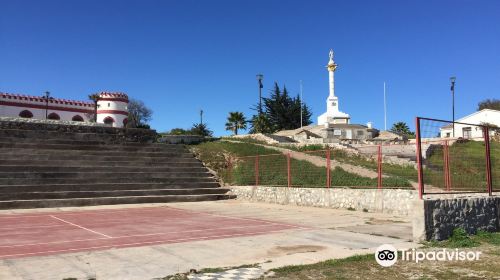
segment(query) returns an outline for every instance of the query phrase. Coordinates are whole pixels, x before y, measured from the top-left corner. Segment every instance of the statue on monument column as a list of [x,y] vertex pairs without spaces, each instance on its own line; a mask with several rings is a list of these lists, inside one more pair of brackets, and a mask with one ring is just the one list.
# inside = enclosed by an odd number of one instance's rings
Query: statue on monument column
[[338,65],[334,63],[333,59],[334,53],[332,49],[330,49],[329,54],[329,62],[327,66],[327,67],[329,71],[335,71]]

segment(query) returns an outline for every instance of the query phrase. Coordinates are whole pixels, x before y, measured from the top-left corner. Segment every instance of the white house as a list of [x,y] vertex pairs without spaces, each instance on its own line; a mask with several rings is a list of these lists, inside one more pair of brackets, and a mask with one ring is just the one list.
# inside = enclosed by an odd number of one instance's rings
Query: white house
[[[483,109],[460,119],[456,120],[455,127],[455,138],[461,137],[468,139],[483,139],[483,132],[482,127],[476,125],[486,124],[485,123],[499,127],[500,127],[500,111],[496,110],[488,109]],[[450,124],[440,128],[440,134],[441,138],[453,138],[453,128],[452,124]],[[494,135],[495,131],[490,131],[490,135]]]
[[[96,111],[94,102],[61,99],[57,98],[48,98],[44,97],[5,93],[0,92],[0,116],[7,117],[15,117],[69,121],[82,122],[89,122]],[[128,97],[125,93],[115,92],[99,92],[97,103],[97,123],[101,123],[115,127],[122,127],[127,124],[128,110]]]

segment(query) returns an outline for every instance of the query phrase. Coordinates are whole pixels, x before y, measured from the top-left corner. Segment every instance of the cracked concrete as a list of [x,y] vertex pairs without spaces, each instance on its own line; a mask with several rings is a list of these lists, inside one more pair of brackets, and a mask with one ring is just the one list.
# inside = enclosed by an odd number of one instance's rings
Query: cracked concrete
[[196,269],[212,267],[227,267],[259,263],[263,270],[293,264],[307,264],[333,258],[341,258],[353,255],[374,252],[376,247],[385,243],[393,244],[397,248],[411,248],[419,245],[408,241],[411,235],[411,223],[408,217],[381,213],[369,213],[353,211],[245,202],[232,200],[230,201],[137,205],[126,205],[72,208],[7,211],[10,213],[24,213],[46,211],[84,211],[88,209],[111,209],[160,205],[227,216],[258,219],[301,225],[307,229],[294,229],[276,233],[260,235],[159,245],[64,254],[48,256],[0,260],[0,279],[19,280],[48,280],[72,277],[83,279],[93,278],[111,280],[117,279],[124,280],[136,280],[152,279]]

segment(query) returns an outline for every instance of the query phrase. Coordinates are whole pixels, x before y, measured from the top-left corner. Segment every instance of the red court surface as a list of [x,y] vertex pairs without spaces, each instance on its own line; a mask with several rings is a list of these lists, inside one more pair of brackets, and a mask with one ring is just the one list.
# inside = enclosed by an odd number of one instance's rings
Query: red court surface
[[146,208],[136,208],[63,212],[0,215],[0,259],[4,259],[57,254],[117,248],[143,246],[158,244],[175,243],[266,234],[292,229],[304,229],[299,226],[256,219],[233,217],[185,210],[167,207],[148,207]]

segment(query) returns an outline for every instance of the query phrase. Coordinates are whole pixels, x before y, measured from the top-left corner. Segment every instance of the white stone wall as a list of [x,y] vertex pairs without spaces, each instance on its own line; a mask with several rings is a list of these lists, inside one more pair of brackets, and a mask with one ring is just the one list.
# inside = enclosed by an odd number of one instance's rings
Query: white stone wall
[[[46,115],[46,109],[31,108],[27,107],[9,106],[0,106],[0,116],[18,118],[21,111],[28,110],[33,114],[33,118],[38,119],[45,119]],[[49,109],[48,114],[52,113],[54,112],[60,116],[60,120],[65,121],[71,121],[74,116],[77,115],[81,116],[85,120],[83,121],[88,121],[88,117],[87,114],[79,112],[72,112],[59,110],[55,110]]]
[[[46,110],[48,115],[55,112],[59,117],[61,121],[72,121],[73,117],[80,116],[84,122],[92,121],[93,115],[95,111],[95,106],[93,102],[61,99],[57,98],[49,99],[47,104],[45,97],[3,93],[0,92],[0,116],[18,118],[23,110],[27,110],[31,112],[33,116],[32,118],[42,120],[46,119]],[[111,126],[116,127],[123,127],[124,120],[128,118],[128,96],[123,93],[115,93],[103,92],[98,95],[103,99],[98,101],[97,123],[103,123],[107,117],[111,117],[114,121]]]
[[340,188],[336,187],[332,188],[297,188],[257,186],[230,186],[231,190],[233,194],[237,195],[237,199],[251,201],[279,204],[289,204],[301,206],[306,206],[330,208],[354,209],[360,211],[392,213],[402,215],[409,215],[413,206],[413,201],[418,199],[418,192],[413,190],[389,189],[384,189],[380,190],[374,189],[360,189]]

